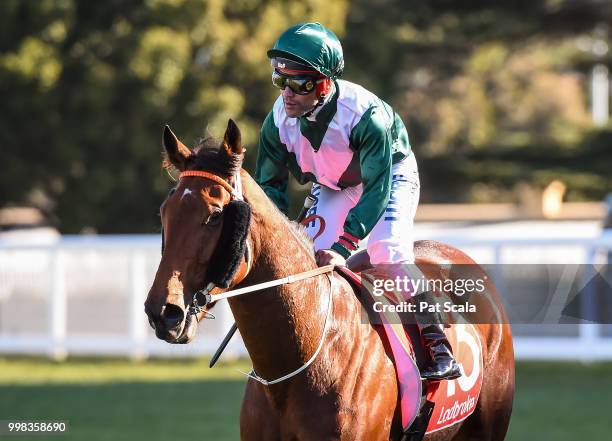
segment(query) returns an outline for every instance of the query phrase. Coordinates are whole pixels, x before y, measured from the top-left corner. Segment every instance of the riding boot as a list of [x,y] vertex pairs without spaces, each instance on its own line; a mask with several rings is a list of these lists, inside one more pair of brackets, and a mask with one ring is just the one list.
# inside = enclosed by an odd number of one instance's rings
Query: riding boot
[[[462,375],[460,368],[453,355],[451,346],[443,331],[440,313],[423,311],[415,313],[417,324],[425,347],[428,351],[430,356],[430,363],[421,373],[421,378],[425,380],[432,380],[434,381],[456,379]],[[432,293],[428,292],[417,296],[419,301],[425,301],[430,304],[435,304]]]

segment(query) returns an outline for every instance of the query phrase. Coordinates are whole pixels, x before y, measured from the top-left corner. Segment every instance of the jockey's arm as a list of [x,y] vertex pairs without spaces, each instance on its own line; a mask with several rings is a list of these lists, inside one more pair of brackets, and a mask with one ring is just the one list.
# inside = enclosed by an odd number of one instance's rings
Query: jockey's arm
[[390,193],[392,156],[391,147],[391,135],[388,128],[388,116],[383,109],[374,106],[363,116],[361,120],[353,129],[350,135],[351,145],[358,149],[363,190],[361,197],[355,206],[349,211],[344,224],[344,234],[332,245],[332,249],[341,254],[344,258],[348,258],[354,249],[347,245],[347,238],[354,243],[366,237],[374,227],[382,215],[387,205]]
[[287,192],[288,178],[287,157],[288,155],[286,147],[281,143],[278,133],[278,129],[274,124],[274,119],[271,111],[266,118],[260,132],[257,162],[256,167],[255,180],[262,188],[267,195],[282,212],[287,214],[288,208],[288,199]]

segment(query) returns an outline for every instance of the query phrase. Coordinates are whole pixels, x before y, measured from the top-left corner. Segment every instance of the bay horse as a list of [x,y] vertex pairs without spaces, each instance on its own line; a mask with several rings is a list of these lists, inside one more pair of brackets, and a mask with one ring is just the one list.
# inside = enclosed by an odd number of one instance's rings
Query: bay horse
[[[348,282],[335,272],[265,289],[259,293],[227,299],[256,372],[261,378],[274,379],[300,368],[320,349],[312,364],[289,380],[273,385],[265,385],[251,378],[247,382],[240,415],[240,434],[243,441],[401,440],[402,430],[398,415],[398,383],[392,361],[379,334],[372,326],[361,321],[362,306]],[[244,153],[239,128],[230,119],[222,143],[204,140],[193,150],[185,146],[166,125],[163,137],[167,166],[174,166],[182,174],[178,184],[161,206],[163,245],[161,261],[145,303],[145,311],[157,337],[171,343],[187,343],[193,340],[198,322],[208,311],[201,308],[190,314],[192,297],[213,279],[218,280],[216,257],[232,263],[231,280],[225,280],[226,288],[248,286],[316,269],[312,242],[298,225],[285,217],[241,166]],[[426,436],[425,440],[504,440],[510,418],[514,386],[514,363],[510,329],[494,287],[488,286],[493,304],[487,306],[502,316],[496,324],[476,325],[482,344],[484,379],[475,412],[460,423]],[[418,264],[474,263],[467,255],[447,245],[428,241],[414,244]],[[250,211],[246,226],[229,213],[238,184]],[[221,237],[236,229],[244,229],[245,250]]]

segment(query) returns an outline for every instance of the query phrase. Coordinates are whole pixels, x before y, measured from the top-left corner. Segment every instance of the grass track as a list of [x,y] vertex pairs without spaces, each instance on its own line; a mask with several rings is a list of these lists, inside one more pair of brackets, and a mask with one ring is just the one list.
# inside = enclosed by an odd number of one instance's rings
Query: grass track
[[[60,437],[17,437],[21,441],[50,439],[59,440],[115,441],[130,440],[207,440],[222,441],[238,439],[238,414],[245,380],[235,369],[247,370],[248,363],[240,362],[209,370],[205,360],[153,360],[142,363],[134,363],[123,360],[73,360],[58,364],[38,359],[0,359],[0,419],[61,419],[70,421],[71,433]],[[610,393],[612,389],[612,364],[583,365],[570,363],[518,363],[517,368],[517,388],[509,440],[567,441],[577,439],[610,440]]]

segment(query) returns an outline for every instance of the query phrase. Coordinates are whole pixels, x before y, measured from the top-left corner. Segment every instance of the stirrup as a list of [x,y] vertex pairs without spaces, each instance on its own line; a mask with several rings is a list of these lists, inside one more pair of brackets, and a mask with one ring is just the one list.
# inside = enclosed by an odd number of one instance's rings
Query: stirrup
[[429,366],[423,370],[420,374],[422,380],[427,381],[437,381],[452,380],[461,377],[462,375],[461,369],[458,363],[453,359],[450,366],[445,373],[441,373],[437,375],[434,375],[441,371],[439,370],[435,370],[435,364]]

